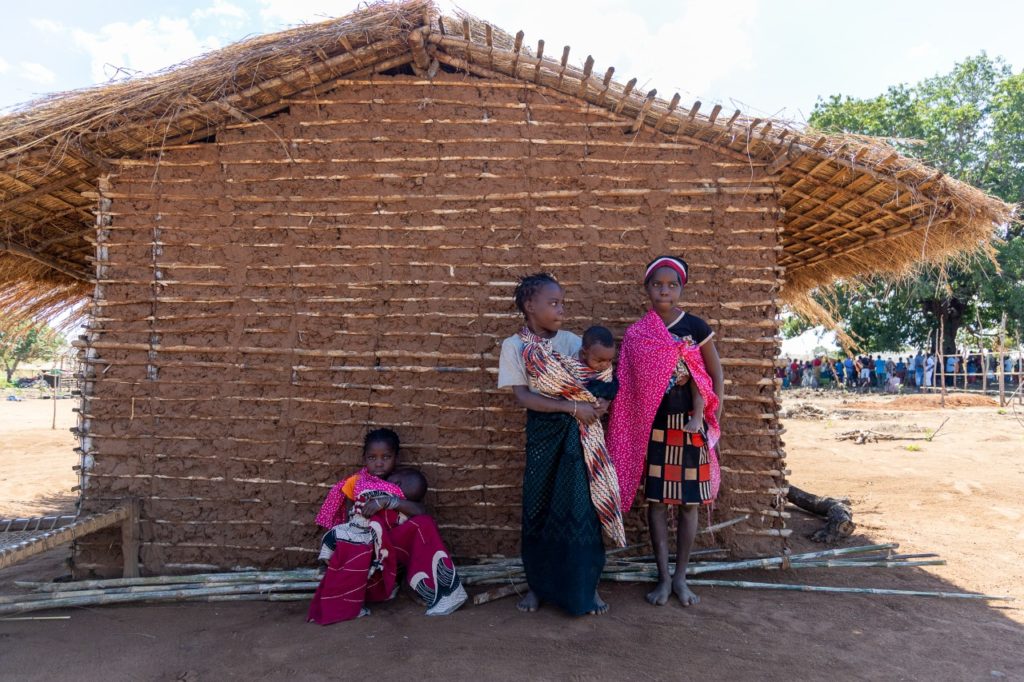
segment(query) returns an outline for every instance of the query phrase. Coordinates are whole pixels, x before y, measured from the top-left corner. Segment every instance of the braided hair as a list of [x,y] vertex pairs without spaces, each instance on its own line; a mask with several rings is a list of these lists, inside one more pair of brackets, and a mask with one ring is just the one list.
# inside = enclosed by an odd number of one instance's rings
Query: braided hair
[[560,285],[553,275],[546,273],[536,273],[520,278],[518,283],[515,289],[514,298],[516,308],[524,315],[526,314],[525,308],[525,304],[530,300],[544,287],[550,284]]
[[364,440],[364,455],[372,443],[379,442],[384,443],[393,449],[396,454],[400,451],[400,442],[398,434],[394,431],[388,428],[378,428],[367,433]]

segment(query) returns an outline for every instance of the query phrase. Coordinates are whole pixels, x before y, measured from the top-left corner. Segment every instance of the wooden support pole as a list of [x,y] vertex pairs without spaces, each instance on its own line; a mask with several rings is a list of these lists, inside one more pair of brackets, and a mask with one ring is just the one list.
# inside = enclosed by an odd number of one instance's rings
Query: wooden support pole
[[[516,34],[513,49],[515,56],[512,65],[511,71],[513,78],[518,78],[517,68],[518,69],[524,37],[525,36],[524,31],[521,30]],[[470,61],[469,56],[467,51],[467,61]]]
[[988,385],[988,371],[990,364],[989,351],[986,349],[982,349],[981,353],[982,363],[981,371],[982,375],[982,391],[983,395],[987,395]]
[[708,121],[708,126],[713,126],[716,120],[722,109],[722,107],[720,104],[716,104],[713,108],[709,116]]
[[66,263],[47,255],[37,252],[22,245],[16,244],[9,242],[0,242],[0,252],[6,251],[13,254],[27,258],[47,266],[54,270],[78,280],[86,282],[90,281],[89,276],[83,272],[76,270],[70,263]]
[[599,106],[604,106],[604,102],[606,98],[615,69],[614,67],[609,67],[604,76],[602,82],[602,89],[598,97],[597,104]]
[[560,70],[558,76],[558,80],[554,89],[558,89],[561,87],[567,67],[570,51],[570,46],[564,46],[562,56],[560,62]]
[[140,504],[138,498],[130,498],[126,505],[128,511],[121,527],[122,532],[123,578],[139,578],[139,520]]
[[639,111],[635,120],[631,126],[629,132],[632,133],[639,131],[642,126],[647,113],[654,101],[657,91],[656,89],[652,89],[648,93],[644,102]]
[[616,115],[620,114],[635,86],[637,82],[637,78],[632,78],[627,83],[624,89],[623,93],[616,106],[614,112]]
[[585,98],[585,94],[587,90],[588,84],[594,64],[594,58],[589,54],[585,61],[583,72],[577,91],[576,96],[581,99]]
[[670,117],[677,107],[680,101],[681,97],[679,93],[675,93],[665,113],[659,118],[654,127],[655,131],[659,131],[663,123]]
[[425,42],[423,34],[420,30],[410,32],[408,40],[413,58],[413,62],[416,68],[425,73],[430,65],[430,59],[425,48]]
[[940,314],[939,322],[940,322],[939,334],[937,342],[938,351],[937,356],[939,363],[938,374],[940,378],[941,388],[941,396],[940,401],[941,407],[945,407],[946,388],[945,375],[946,358],[944,352],[944,317]]
[[999,401],[1000,407],[1006,407],[1006,399],[1005,390],[1006,386],[1005,375],[1005,337],[1007,321],[1007,313],[1004,311],[1002,315],[999,336],[999,372],[998,376],[999,380]]

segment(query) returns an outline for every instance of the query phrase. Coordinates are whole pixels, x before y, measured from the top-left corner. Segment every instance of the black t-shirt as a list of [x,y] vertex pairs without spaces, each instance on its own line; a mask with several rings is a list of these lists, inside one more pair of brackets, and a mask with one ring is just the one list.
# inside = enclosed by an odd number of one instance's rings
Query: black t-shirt
[[671,334],[685,341],[690,340],[696,345],[701,345],[714,334],[708,324],[702,319],[690,313],[684,313],[681,317],[676,320],[668,329]]
[[[702,345],[713,336],[713,332],[708,324],[702,319],[690,313],[685,313],[667,328],[671,334],[684,341],[691,341],[698,346]],[[671,413],[690,412],[693,408],[691,390],[689,382],[682,385],[676,385],[665,396],[662,401],[662,408],[667,408]]]

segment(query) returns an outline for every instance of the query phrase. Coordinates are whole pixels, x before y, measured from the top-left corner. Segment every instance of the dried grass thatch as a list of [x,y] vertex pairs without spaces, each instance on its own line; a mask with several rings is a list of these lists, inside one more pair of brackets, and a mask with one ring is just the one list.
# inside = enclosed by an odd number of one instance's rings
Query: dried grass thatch
[[613,80],[613,71],[595,72],[592,57],[580,67],[570,63],[568,47],[554,58],[544,51],[543,40],[530,50],[521,32],[513,36],[467,15],[441,17],[430,0],[374,4],[344,17],[246,40],[156,74],[39,99],[0,118],[0,315],[52,313],[87,296],[94,225],[92,214],[97,178],[109,169],[107,160],[156,153],[164,146],[207,139],[228,123],[257,119],[284,108],[283,99],[298,93],[321,92],[344,86],[343,80],[402,68],[426,77],[443,67],[487,78],[518,79],[527,87],[546,87],[601,107],[624,120],[655,129],[670,139],[699,144],[751,164],[752,181],[776,183],[783,208],[780,265],[785,268],[783,298],[805,312],[817,313],[806,292],[840,278],[866,273],[904,274],[914,263],[986,248],[995,227],[1011,219],[1012,207],[896,152],[882,140],[857,136],[824,135],[778,120],[723,113],[720,105],[702,113],[700,102],[681,108],[678,94],[669,101],[635,90],[636,78],[623,85]]

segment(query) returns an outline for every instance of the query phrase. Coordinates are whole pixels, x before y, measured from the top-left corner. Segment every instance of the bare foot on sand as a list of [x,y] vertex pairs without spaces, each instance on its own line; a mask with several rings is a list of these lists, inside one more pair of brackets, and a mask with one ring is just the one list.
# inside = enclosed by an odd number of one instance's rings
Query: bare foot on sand
[[665,579],[659,582],[656,588],[647,594],[646,599],[650,604],[660,606],[666,604],[672,592],[672,584],[669,580]]
[[603,615],[609,611],[610,607],[600,596],[598,592],[595,589],[594,602],[594,609],[589,612],[590,615]]
[[700,603],[700,598],[690,590],[685,579],[674,579],[672,583],[672,591],[677,597],[683,607],[695,606]]
[[528,591],[527,595],[517,603],[517,608],[520,612],[527,613],[531,613],[537,611],[541,604],[540,600],[532,590]]

